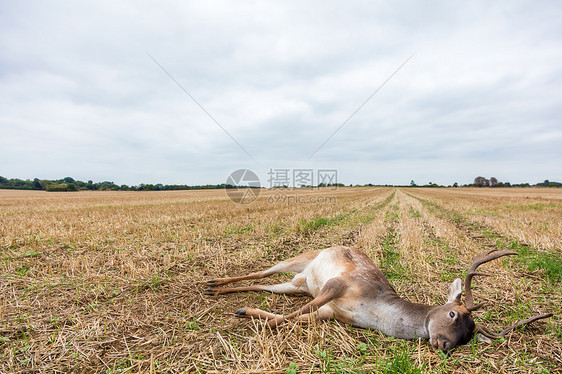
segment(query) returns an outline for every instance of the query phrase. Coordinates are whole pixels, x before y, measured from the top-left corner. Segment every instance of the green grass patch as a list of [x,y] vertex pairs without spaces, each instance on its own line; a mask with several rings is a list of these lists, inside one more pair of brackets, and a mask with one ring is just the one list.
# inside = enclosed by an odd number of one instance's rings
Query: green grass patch
[[397,239],[398,234],[394,232],[390,232],[384,240],[382,244],[382,256],[380,260],[380,265],[382,270],[389,279],[397,278],[403,276],[404,270],[400,262],[400,255],[395,246]]
[[[416,355],[416,349],[414,344],[409,341],[398,339],[393,337],[383,336],[379,333],[375,333],[364,336],[368,342],[359,344],[357,349],[363,356],[365,361],[376,365],[363,372],[388,373],[424,373],[428,371],[427,363],[423,362],[419,365],[412,357]],[[380,357],[379,354],[373,352],[373,347],[378,347],[377,351],[383,350],[384,357]]]
[[16,273],[17,275],[22,277],[26,275],[29,271],[30,270],[30,266],[28,265],[24,266],[23,266],[16,269]]
[[[414,374],[425,373],[428,369],[425,363],[419,365],[412,358],[415,354],[413,346],[406,341],[396,340],[392,338],[385,339],[386,343],[389,339],[392,344],[384,345],[388,351],[384,358],[372,353],[371,344],[362,342],[357,345],[355,352],[349,355],[342,357],[331,349],[323,350],[318,348],[315,352],[320,361],[320,368],[323,373],[370,373],[374,372],[387,374],[394,373]],[[296,373],[296,364],[287,368],[287,373]],[[382,343],[376,340],[373,345],[379,345]]]
[[510,210],[527,211],[540,211],[552,209],[558,209],[562,207],[562,205],[561,204],[553,203],[533,203],[529,204],[519,204],[507,205],[504,207]]
[[388,279],[390,280],[398,278],[407,278],[406,270],[400,261],[401,256],[397,246],[400,240],[400,236],[396,229],[396,226],[399,220],[398,208],[396,205],[392,205],[386,213],[385,216],[385,221],[388,226],[386,234],[382,241],[381,246],[380,268]]
[[324,226],[327,226],[330,222],[330,220],[326,218],[322,217],[317,217],[310,220],[302,219],[299,224],[297,230],[300,232],[307,233],[318,229]]
[[163,284],[172,279],[170,275],[164,274],[156,274],[151,277],[141,280],[136,288],[137,292],[140,292],[149,289],[153,291],[157,291]]
[[[496,242],[498,249],[503,249],[507,248],[515,251],[520,254],[515,258],[525,266],[528,271],[533,272],[539,270],[543,272],[546,279],[552,283],[560,282],[562,279],[562,258],[558,255],[553,253],[541,251],[528,245],[519,242],[519,240],[507,238],[496,232],[492,228],[477,224],[469,221],[464,217],[457,213],[441,207],[434,203],[423,199],[412,196],[424,204],[432,208],[434,212],[444,217],[456,222],[472,232],[479,232],[484,236]],[[557,206],[554,204],[526,204],[527,207],[536,206]],[[504,258],[504,262],[510,260]]]
[[372,221],[376,216],[381,208],[387,205],[391,201],[395,194],[394,190],[385,200],[369,208],[367,214],[358,215],[358,209],[353,209],[350,211],[342,213],[330,218],[324,217],[316,217],[310,220],[302,219],[297,226],[297,231],[303,233],[309,233],[317,230],[321,228],[336,225],[340,225],[345,223],[360,224],[364,224]]
[[420,218],[421,216],[421,212],[415,209],[411,206],[409,206],[408,213],[409,213],[411,217],[416,218]]
[[349,217],[353,212],[347,212],[335,216],[331,218],[320,217],[316,217],[310,220],[302,219],[297,227],[297,231],[304,233],[308,233],[319,229],[325,226],[329,226],[341,223]]
[[360,224],[365,224],[370,222],[374,220],[379,213],[380,209],[387,205],[388,205],[395,195],[396,191],[393,191],[386,199],[379,203],[374,205],[368,210],[367,214],[362,215],[357,218],[357,223]]
[[405,349],[400,348],[402,347],[391,346],[395,351],[392,358],[382,363],[380,370],[381,373],[406,373],[410,374],[425,373],[427,368],[423,364],[420,368],[411,357],[410,353]]
[[518,261],[530,272],[541,271],[544,275],[547,281],[554,283],[559,283],[562,279],[562,258],[558,255],[554,253],[542,251],[522,243],[516,239],[508,239],[490,229],[482,230],[482,234],[496,241],[496,244],[500,250],[506,248],[515,251],[520,254],[514,258]]
[[39,251],[28,251],[23,253],[18,256],[20,258],[25,258],[32,257],[40,255],[44,254],[43,253]]
[[202,330],[195,319],[193,319],[191,320],[186,321],[185,326],[188,330],[197,331]]
[[234,236],[241,235],[247,233],[253,233],[256,225],[255,224],[252,224],[241,227],[227,227],[225,230],[224,235],[228,237],[230,236]]
[[549,281],[553,283],[559,282],[562,278],[562,259],[559,255],[552,253],[539,251],[527,245],[522,244],[515,240],[509,243],[509,248],[518,252],[517,259],[526,266],[527,270],[531,272],[541,270]]

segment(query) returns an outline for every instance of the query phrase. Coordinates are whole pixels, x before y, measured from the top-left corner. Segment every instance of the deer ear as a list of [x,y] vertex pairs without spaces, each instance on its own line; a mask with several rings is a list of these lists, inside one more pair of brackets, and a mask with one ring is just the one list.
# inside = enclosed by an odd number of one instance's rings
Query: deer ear
[[462,284],[461,279],[457,278],[453,282],[449,287],[448,292],[448,299],[447,303],[460,302],[462,293]]

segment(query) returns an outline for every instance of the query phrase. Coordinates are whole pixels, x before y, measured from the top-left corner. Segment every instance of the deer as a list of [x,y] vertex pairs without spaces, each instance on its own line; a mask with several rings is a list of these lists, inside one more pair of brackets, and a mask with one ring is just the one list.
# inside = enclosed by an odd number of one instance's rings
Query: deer
[[[495,333],[480,325],[475,324],[472,313],[484,305],[474,303],[471,283],[474,276],[488,275],[476,271],[479,266],[504,256],[518,255],[513,251],[492,249],[479,254],[474,258],[464,281],[465,301],[461,301],[463,284],[460,278],[454,280],[447,290],[447,302],[443,305],[429,305],[410,302],[400,297],[382,272],[364,252],[344,246],[337,246],[302,254],[276,264],[268,269],[241,276],[208,280],[205,294],[214,296],[236,292],[259,291],[291,295],[308,295],[314,299],[296,311],[287,315],[281,315],[254,308],[243,308],[235,312],[235,317],[262,319],[272,329],[288,321],[293,320],[306,324],[314,320],[318,321],[332,319],[362,328],[378,330],[386,335],[404,339],[428,339],[431,346],[446,353],[456,347],[468,343],[475,335],[478,340],[487,342],[504,337],[515,328],[545,318],[551,317],[552,313],[539,315],[519,322],[499,333]],[[278,273],[297,273],[290,282],[272,285],[252,285],[240,287],[222,287],[231,283],[246,280],[261,279]]]

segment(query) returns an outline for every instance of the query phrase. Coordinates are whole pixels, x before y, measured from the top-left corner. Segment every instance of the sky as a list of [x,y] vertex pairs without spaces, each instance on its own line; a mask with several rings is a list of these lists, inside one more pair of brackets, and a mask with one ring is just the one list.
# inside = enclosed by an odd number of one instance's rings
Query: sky
[[284,170],[337,170],[337,181],[349,184],[470,183],[479,175],[513,183],[562,180],[562,3],[558,1],[233,1],[0,1],[0,175],[12,179],[57,179],[69,176],[79,180],[112,181],[118,184],[162,183],[195,185],[224,183],[233,170],[250,169],[257,174],[263,186],[272,183],[269,172]]

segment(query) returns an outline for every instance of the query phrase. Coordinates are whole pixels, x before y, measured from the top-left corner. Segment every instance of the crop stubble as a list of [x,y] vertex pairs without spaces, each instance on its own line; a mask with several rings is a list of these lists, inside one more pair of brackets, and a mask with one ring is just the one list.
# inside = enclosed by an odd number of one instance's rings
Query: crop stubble
[[[250,205],[233,204],[222,191],[110,192],[54,193],[0,190],[0,372],[34,371],[141,372],[284,372],[295,367],[298,372],[351,372],[388,371],[485,372],[542,371],[559,372],[562,364],[561,280],[539,268],[530,271],[526,262],[511,258],[485,265],[491,276],[475,280],[475,296],[487,305],[475,315],[477,321],[497,329],[535,313],[553,312],[557,316],[511,333],[506,340],[489,345],[473,342],[445,356],[433,351],[426,342],[396,340],[373,331],[359,329],[333,322],[312,324],[306,328],[292,322],[272,332],[261,323],[234,319],[232,312],[244,306],[259,307],[285,314],[306,302],[307,298],[253,293],[203,297],[204,282],[209,278],[249,273],[306,251],[342,244],[358,247],[368,253],[388,276],[399,293],[414,302],[444,303],[447,286],[455,277],[463,277],[474,254],[495,246],[519,246],[529,253],[545,253],[560,256],[562,231],[562,192],[557,189],[445,189],[341,188],[282,192],[289,194],[336,197],[326,204],[295,204],[273,203],[269,197],[280,191],[263,191],[258,200]],[[281,275],[264,281],[277,282],[289,275]]]

